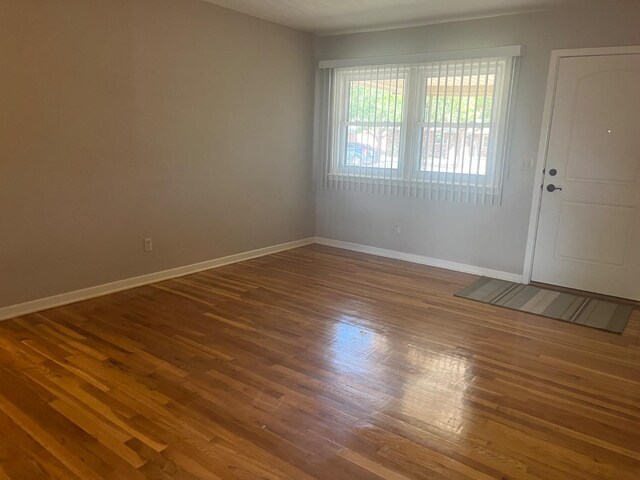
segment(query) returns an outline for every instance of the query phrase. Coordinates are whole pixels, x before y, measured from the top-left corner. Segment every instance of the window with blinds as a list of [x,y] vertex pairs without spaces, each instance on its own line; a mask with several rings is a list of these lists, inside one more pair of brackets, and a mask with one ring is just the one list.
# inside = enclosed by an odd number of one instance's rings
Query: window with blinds
[[324,88],[320,145],[324,168],[323,175],[325,186],[330,187],[471,203],[494,203],[500,198],[514,62],[512,57],[491,57],[428,62],[327,68],[322,71]]

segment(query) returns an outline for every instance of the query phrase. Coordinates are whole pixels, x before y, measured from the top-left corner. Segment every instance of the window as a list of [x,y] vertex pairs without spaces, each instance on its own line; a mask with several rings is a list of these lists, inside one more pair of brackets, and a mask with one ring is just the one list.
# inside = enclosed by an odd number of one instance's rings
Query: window
[[495,197],[500,195],[509,101],[511,93],[513,58],[509,56],[435,61],[429,62],[331,68],[325,81],[324,137],[321,141],[325,147],[325,184],[339,188],[357,188],[374,191],[471,202],[493,202]]

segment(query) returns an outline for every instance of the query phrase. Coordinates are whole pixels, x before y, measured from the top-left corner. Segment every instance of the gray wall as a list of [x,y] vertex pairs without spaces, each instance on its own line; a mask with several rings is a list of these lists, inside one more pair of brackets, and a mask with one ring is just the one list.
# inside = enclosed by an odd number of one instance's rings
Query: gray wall
[[[0,307],[306,237],[313,235],[313,200],[311,190],[312,111],[314,74],[313,41],[310,36],[195,0],[1,0],[0,13]],[[154,237],[154,253],[143,253],[143,237]]]
[[[523,168],[523,162],[537,154],[550,53],[552,49],[640,44],[640,2],[623,2],[587,7],[582,7],[420,27],[322,38],[317,40],[317,53],[320,59],[335,59],[426,52],[510,45],[524,45],[526,50],[522,60],[513,115],[503,203],[500,207],[476,206],[363,193],[339,192],[318,187],[316,198],[316,235],[333,239],[363,244],[514,273],[522,273],[534,177],[533,169]],[[394,229],[396,223],[401,223],[401,234],[397,235]]]

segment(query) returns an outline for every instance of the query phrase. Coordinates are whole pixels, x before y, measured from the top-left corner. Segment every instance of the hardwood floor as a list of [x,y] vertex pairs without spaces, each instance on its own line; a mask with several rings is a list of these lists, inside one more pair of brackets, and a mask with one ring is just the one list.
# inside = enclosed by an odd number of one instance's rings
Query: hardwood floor
[[475,280],[473,276],[314,245],[0,323],[0,478],[221,479],[475,479],[623,480],[640,478],[640,311],[636,310],[623,336],[455,298],[451,294]]

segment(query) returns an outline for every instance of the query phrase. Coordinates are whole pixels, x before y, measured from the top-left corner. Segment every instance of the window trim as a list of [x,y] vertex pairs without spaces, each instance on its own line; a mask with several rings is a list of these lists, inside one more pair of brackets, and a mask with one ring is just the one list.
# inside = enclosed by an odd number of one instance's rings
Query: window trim
[[392,64],[412,64],[459,60],[469,60],[481,58],[516,57],[523,55],[524,48],[520,45],[510,45],[512,46],[491,47],[471,49],[465,49],[435,52],[428,52],[415,54],[382,56],[328,60],[319,61],[319,69],[328,69],[350,67],[378,66]]

